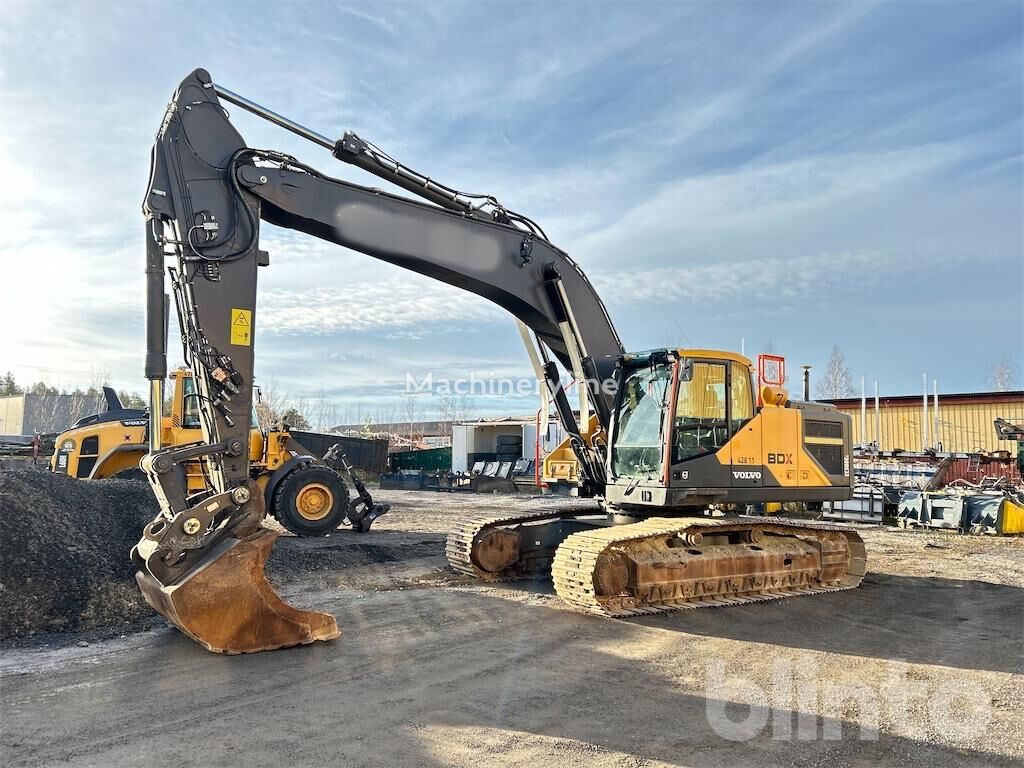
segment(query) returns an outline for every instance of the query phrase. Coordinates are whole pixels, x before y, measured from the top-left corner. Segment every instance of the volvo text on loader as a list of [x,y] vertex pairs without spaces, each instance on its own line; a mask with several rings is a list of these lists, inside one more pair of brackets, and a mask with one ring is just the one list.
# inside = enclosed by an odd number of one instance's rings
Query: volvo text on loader
[[[305,537],[328,535],[344,523],[356,531],[367,532],[374,520],[387,511],[386,505],[375,504],[367,491],[339,454],[330,461],[318,458],[292,438],[285,424],[264,431],[260,429],[254,412],[248,436],[249,472],[263,495],[268,512],[294,535]],[[144,409],[124,408],[114,389],[103,387],[108,410],[80,419],[74,426],[57,437],[50,463],[51,471],[81,479],[132,478],[145,475],[139,467],[148,447],[149,414]],[[185,367],[170,373],[173,386],[170,403],[170,414],[161,418],[161,444],[165,446],[193,445],[203,440],[200,422],[200,401],[192,372]],[[189,496],[200,494],[209,489],[211,480],[208,462],[202,457],[179,465]],[[351,500],[344,474],[357,497]],[[340,461],[342,473],[332,468]]]
[[[845,499],[851,496],[850,418],[826,405],[791,401],[781,388],[755,389],[749,359],[725,351],[667,349],[627,353],[602,303],[580,267],[530,219],[503,206],[493,196],[464,194],[415,172],[351,132],[335,142],[232,92],[198,69],[183,80],[167,109],[153,148],[151,173],[146,195],[147,371],[154,414],[158,414],[166,374],[165,259],[180,322],[186,362],[196,375],[203,441],[192,446],[162,447],[157,422],[150,431],[150,452],[142,461],[162,508],[132,552],[142,592],[152,606],[211,651],[249,652],[333,638],[340,634],[333,616],[289,607],[273,592],[262,570],[275,534],[261,527],[265,502],[249,472],[248,413],[251,405],[258,268],[270,262],[258,239],[261,220],[317,237],[480,295],[514,314],[537,375],[568,434],[585,478],[585,490],[603,498],[604,509],[472,517],[451,532],[445,550],[453,569],[486,580],[552,576],[556,591],[571,607],[612,616],[737,603],[855,587],[864,575],[865,551],[858,534],[839,525],[704,514],[709,506],[752,502]],[[339,180],[278,151],[249,148],[230,121],[222,100],[252,112],[325,148],[338,158],[420,197],[419,201]],[[211,490],[191,496],[175,468],[202,456],[211,467]],[[580,419],[573,414],[556,362],[581,383]]]

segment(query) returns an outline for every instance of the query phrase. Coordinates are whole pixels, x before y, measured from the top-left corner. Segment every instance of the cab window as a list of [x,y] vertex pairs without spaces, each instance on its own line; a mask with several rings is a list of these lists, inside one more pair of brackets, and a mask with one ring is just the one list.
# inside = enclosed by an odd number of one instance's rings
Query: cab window
[[673,441],[673,463],[715,452],[729,440],[729,425],[727,419],[726,367],[724,363],[695,361],[681,371],[675,414],[675,425]]
[[669,398],[670,384],[670,368],[661,364],[652,368],[641,368],[630,374],[624,382],[624,390],[617,417],[617,435],[612,452],[612,470],[618,476],[629,476],[648,475],[660,471],[662,460],[663,434],[662,429],[663,415]]
[[183,379],[183,400],[182,427],[188,429],[197,428],[201,428],[199,402],[199,396],[196,390],[195,381],[193,377],[188,377]]

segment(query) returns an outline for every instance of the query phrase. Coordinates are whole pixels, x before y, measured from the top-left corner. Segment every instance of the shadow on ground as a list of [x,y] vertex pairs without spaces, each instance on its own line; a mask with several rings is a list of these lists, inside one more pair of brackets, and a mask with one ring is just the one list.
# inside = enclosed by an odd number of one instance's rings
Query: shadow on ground
[[[858,589],[730,607],[685,610],[618,621],[689,634],[882,659],[981,670],[1016,673],[1024,671],[1020,617],[1024,608],[1024,589],[985,582],[868,573]],[[549,580],[507,584],[508,588],[534,594],[556,596]]]
[[[344,635],[337,641],[279,652],[232,658],[209,654],[173,630],[153,633],[149,643],[126,652],[102,652],[89,664],[69,665],[46,674],[8,677],[3,687],[3,731],[7,765],[70,764],[136,765],[143,754],[158,757],[158,763],[277,765],[337,764],[394,766],[622,764],[616,755],[695,766],[903,763],[908,765],[1015,764],[1007,757],[885,734],[877,741],[860,741],[856,724],[843,723],[843,742],[772,740],[770,727],[741,742],[722,737],[709,723],[707,712],[726,703],[703,697],[703,661],[661,664],[640,646],[652,633],[630,622],[604,621],[545,607],[500,599],[484,591],[422,589],[362,595],[337,593],[322,606],[337,614]],[[704,631],[722,636],[738,635],[737,622],[769,631],[808,606],[775,612],[773,625],[725,609],[705,618],[687,613],[686,622],[708,622]],[[830,627],[821,618],[835,613],[821,607],[798,647],[833,647],[850,627]]]

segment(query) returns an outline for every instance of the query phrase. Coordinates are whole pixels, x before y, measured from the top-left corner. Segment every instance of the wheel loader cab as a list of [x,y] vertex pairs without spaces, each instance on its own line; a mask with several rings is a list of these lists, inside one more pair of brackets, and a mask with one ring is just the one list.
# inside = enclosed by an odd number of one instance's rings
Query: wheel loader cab
[[661,350],[623,358],[614,407],[607,499],[618,506],[692,508],[717,503],[741,504],[768,501],[794,501],[850,497],[850,419],[826,404],[789,402],[785,391],[766,387],[762,407],[757,408],[752,361],[741,355],[710,350]]
[[[170,417],[163,419],[163,445],[182,445],[202,440],[200,398],[192,371],[186,368],[181,368],[171,374],[174,383]],[[251,412],[251,426],[249,438],[249,454],[254,475],[259,479],[263,469],[276,470],[293,456],[287,448],[288,433],[274,431],[264,433],[260,428],[256,410],[254,406]],[[205,489],[205,480],[200,469],[198,465],[188,469],[189,491]],[[266,485],[264,478],[260,485]]]

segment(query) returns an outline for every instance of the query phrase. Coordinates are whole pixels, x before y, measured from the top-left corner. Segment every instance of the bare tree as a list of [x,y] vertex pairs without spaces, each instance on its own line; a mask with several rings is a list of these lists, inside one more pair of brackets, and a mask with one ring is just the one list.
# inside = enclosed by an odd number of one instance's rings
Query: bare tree
[[329,426],[327,423],[327,416],[328,402],[322,387],[315,401],[315,406],[310,408],[309,413],[312,420],[313,428],[319,431],[325,431]]
[[987,377],[987,382],[992,391],[1000,392],[1011,391],[1016,387],[1017,376],[1016,366],[1011,359],[1004,357],[993,365]]
[[837,345],[835,345],[823,376],[818,380],[817,387],[818,397],[827,400],[854,396],[852,377],[844,356]]
[[416,422],[416,418],[418,410],[418,402],[415,394],[411,392],[407,392],[403,398],[403,413],[406,423],[407,436],[411,441],[418,432]]
[[451,437],[453,423],[470,420],[475,414],[475,403],[466,393],[457,396],[453,395],[448,395],[441,397],[438,410],[438,415],[444,431],[444,436]]
[[92,367],[90,370],[90,385],[88,390],[88,394],[98,394],[103,386],[108,386],[110,380],[111,372],[109,368],[100,368]]
[[[285,422],[294,429],[310,430],[311,425],[305,415],[310,412],[310,405],[308,399],[305,395],[300,395],[292,402],[287,402],[287,407],[286,414],[291,418]],[[284,418],[284,413],[281,417]]]
[[322,424],[320,428],[323,432],[328,432],[339,425],[338,408],[337,402],[331,401],[327,401],[326,406],[322,408]]
[[260,396],[255,406],[260,428],[267,431],[275,424],[279,424],[281,416],[287,406],[287,397],[280,390],[276,378],[271,377],[268,382],[259,386]]
[[376,427],[376,431],[380,431],[381,426],[394,424],[398,419],[397,407],[393,404],[386,408],[381,407],[374,410],[373,413],[366,416],[366,421],[364,422]]

